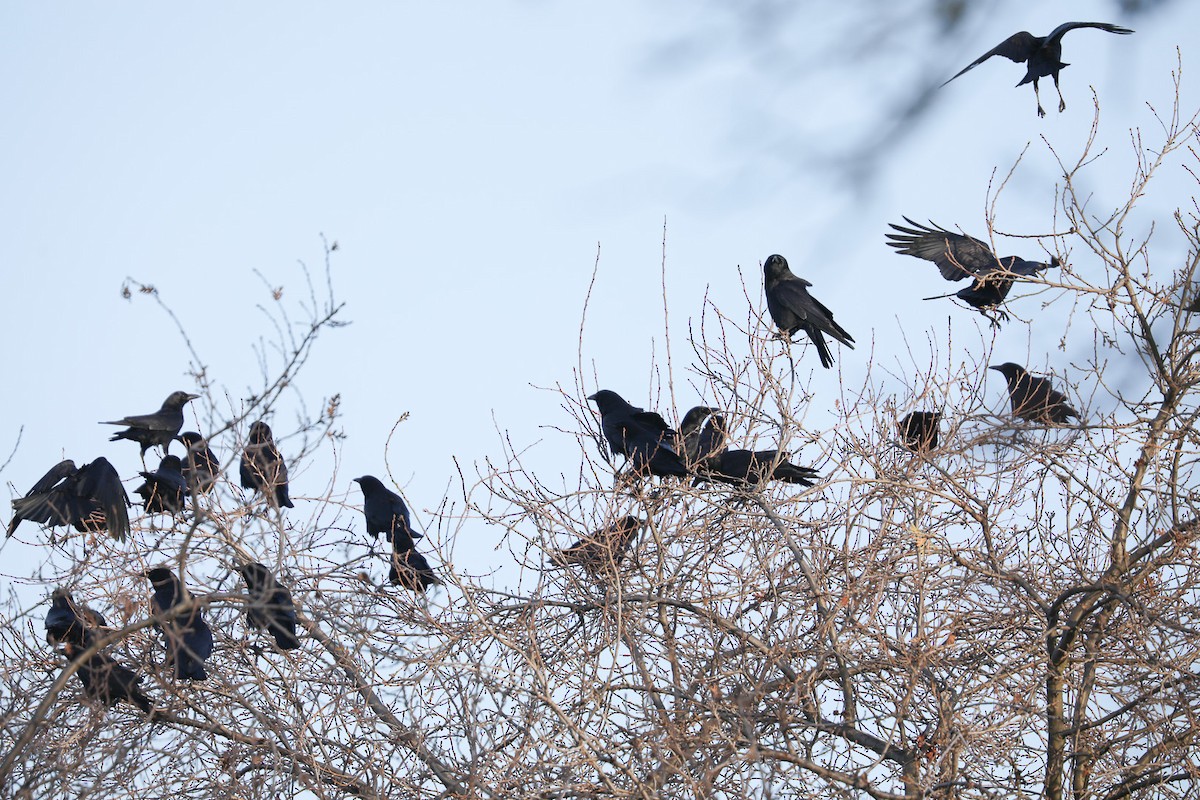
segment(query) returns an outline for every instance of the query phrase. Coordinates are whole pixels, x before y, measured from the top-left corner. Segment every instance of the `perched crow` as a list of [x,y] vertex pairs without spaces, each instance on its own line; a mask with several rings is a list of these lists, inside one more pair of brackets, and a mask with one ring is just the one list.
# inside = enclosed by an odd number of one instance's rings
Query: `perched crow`
[[248,614],[250,625],[261,630],[266,630],[274,636],[277,646],[283,650],[295,649],[300,646],[296,633],[297,618],[293,601],[289,591],[279,583],[269,569],[260,563],[250,562],[238,568],[246,582],[249,597]]
[[[115,705],[121,699],[138,706],[144,713],[153,714],[153,707],[150,701],[137,685],[143,680],[129,669],[119,664],[110,657],[102,653],[96,653],[80,662],[76,673],[87,695],[109,706]],[[63,644],[63,651],[71,662],[79,661],[86,647],[66,640]]]
[[144,509],[148,513],[159,513],[176,514],[184,509],[187,493],[188,485],[182,471],[183,465],[179,457],[172,455],[166,455],[162,459],[156,472],[139,472],[146,481],[134,491],[142,496]]
[[811,282],[793,275],[784,256],[776,254],[768,257],[764,265],[764,285],[769,313],[773,320],[790,341],[797,331],[805,331],[816,347],[823,367],[831,368],[833,359],[823,334],[829,334],[832,338],[853,349],[853,337],[835,322],[830,310],[810,295],[806,287],[811,286]]
[[267,497],[269,503],[276,506],[294,507],[288,493],[288,474],[287,467],[273,440],[271,431],[268,425],[260,420],[252,424],[249,433],[249,440],[241,459],[240,468],[241,487],[259,491]]
[[820,476],[815,470],[790,463],[787,459],[787,454],[776,450],[751,451],[739,449],[726,450],[708,461],[700,477],[723,483],[742,486],[755,486],[766,480],[773,480],[813,487]]
[[619,566],[638,532],[646,523],[634,516],[625,516],[608,526],[595,531],[587,537],[576,542],[568,548],[551,552],[550,557],[557,565],[579,564],[591,576],[600,576],[611,573]]
[[[946,280],[955,281],[969,278],[973,279],[971,286],[960,291],[955,295],[987,316],[987,310],[998,307],[1006,298],[1016,278],[1034,276],[1040,271],[1061,265],[1056,256],[1048,263],[1028,261],[1017,256],[997,257],[984,241],[949,231],[934,225],[925,226],[903,217],[911,227],[889,224],[897,233],[887,233],[888,244],[902,254],[916,257],[935,263]],[[1000,317],[1007,320],[1007,314],[1000,310]]]
[[1059,71],[1069,65],[1061,61],[1062,50],[1061,41],[1066,32],[1079,28],[1094,28],[1116,34],[1133,34],[1133,30],[1108,23],[1088,22],[1069,22],[1060,25],[1045,37],[1035,36],[1026,31],[1017,32],[977,59],[943,84],[947,84],[995,55],[1000,55],[1017,63],[1026,62],[1026,74],[1017,86],[1032,82],[1039,116],[1044,118],[1045,112],[1041,105],[1038,84],[1039,79],[1048,76],[1052,77],[1060,100],[1059,111],[1065,110],[1066,105],[1059,87]]
[[1006,378],[1013,413],[1020,418],[1033,422],[1054,423],[1067,423],[1070,417],[1080,418],[1078,412],[1066,403],[1066,395],[1052,388],[1048,379],[1031,376],[1022,366],[1009,362],[988,368],[1001,372]]
[[588,398],[597,404],[600,414],[602,431],[613,453],[624,455],[636,474],[685,477],[690,473],[674,448],[678,435],[660,415],[631,405],[615,392],[608,390],[600,390]]
[[[173,665],[176,679],[205,680],[207,676],[203,663],[213,652],[213,637],[210,629],[204,620],[200,606],[196,605],[192,610],[168,620],[156,622],[156,627],[164,634],[167,652],[167,663]],[[153,604],[156,614],[161,615],[189,598],[174,573],[166,567],[156,567],[144,573],[154,586]]]
[[97,531],[106,528],[111,536],[123,542],[129,533],[128,499],[118,474],[107,459],[100,457],[77,470],[73,461],[65,460],[56,465],[39,480],[25,497],[13,500],[14,514],[6,533],[10,537],[22,520],[30,520],[48,526],[71,525],[81,532]]
[[359,484],[364,496],[364,512],[368,531],[376,540],[379,533],[383,533],[389,542],[394,542],[394,549],[398,551],[409,550],[414,547],[414,540],[424,535],[412,529],[410,515],[406,505],[401,497],[387,488],[375,477],[367,475],[353,480]]
[[708,407],[698,406],[689,410],[681,422],[679,433],[677,450],[685,455],[686,463],[694,470],[725,450],[728,435],[723,418],[716,410]]
[[[414,549],[410,548],[404,550],[394,549],[389,572],[389,580],[392,584],[401,586],[415,592],[423,592],[430,586],[441,585],[441,581],[437,578],[425,557]],[[399,539],[394,539],[394,546]]]
[[102,615],[85,605],[77,603],[69,592],[61,588],[56,588],[51,595],[51,606],[45,618],[46,642],[52,645],[70,642],[84,649],[93,643],[96,629],[108,627],[106,621]]
[[184,423],[183,406],[200,395],[177,391],[166,398],[159,411],[149,414],[126,417],[120,420],[103,422],[100,424],[126,425],[128,428],[113,435],[110,440],[128,439],[138,442],[141,446],[141,454],[143,458],[146,450],[155,445],[163,445],[164,453],[168,451],[170,443],[178,433]]
[[897,423],[898,429],[903,445],[911,451],[919,453],[931,451],[937,448],[941,412],[916,411],[908,414]]
[[192,494],[207,492],[215,483],[220,474],[220,465],[205,439],[197,432],[189,431],[175,437],[187,447],[182,473]]

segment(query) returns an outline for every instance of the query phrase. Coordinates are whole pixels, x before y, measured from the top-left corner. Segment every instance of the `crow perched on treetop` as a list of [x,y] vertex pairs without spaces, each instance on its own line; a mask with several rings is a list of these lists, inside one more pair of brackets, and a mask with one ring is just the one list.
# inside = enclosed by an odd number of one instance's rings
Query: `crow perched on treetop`
[[1078,412],[1067,404],[1065,395],[1052,388],[1049,379],[1031,376],[1022,366],[1010,362],[988,368],[1001,372],[1006,378],[1013,414],[1030,422],[1056,423],[1066,423],[1072,417],[1079,418]]
[[205,439],[198,432],[188,431],[175,437],[187,447],[182,472],[192,493],[200,493],[208,491],[215,483],[220,473],[220,465]]
[[139,472],[146,481],[134,491],[142,496],[144,509],[147,513],[160,513],[175,514],[184,510],[188,486],[182,471],[183,465],[179,456],[167,455],[162,458],[159,466],[155,472]]
[[248,619],[252,627],[266,630],[274,636],[277,646],[285,650],[298,648],[300,644],[296,634],[297,617],[293,601],[289,591],[279,583],[269,569],[260,563],[250,562],[238,567],[246,583],[250,602],[248,606]]
[[622,517],[607,527],[599,529],[565,549],[553,551],[549,554],[552,561],[559,565],[578,564],[589,574],[596,577],[611,573],[621,563],[638,531],[646,524],[643,520],[631,515]]
[[413,548],[399,549],[400,536],[393,539],[393,551],[389,573],[389,581],[395,585],[400,585],[412,591],[420,593],[425,591],[428,587],[438,585],[442,583],[436,576],[425,557]]
[[359,483],[364,496],[364,515],[366,519],[367,531],[375,538],[382,532],[389,542],[394,542],[394,549],[398,551],[413,549],[415,539],[424,536],[412,528],[409,510],[401,497],[387,488],[383,483],[373,476],[366,475],[352,480]]
[[294,507],[289,495],[287,467],[273,440],[272,433],[268,425],[260,420],[252,424],[249,433],[249,441],[245,448],[240,465],[240,477],[242,487],[259,491],[266,496],[269,503],[276,506]]
[[717,414],[717,410],[709,407],[697,406],[689,410],[681,422],[677,449],[684,454],[687,465],[693,469],[697,469],[725,449],[728,434],[724,426],[724,419]]
[[921,453],[931,451],[937,448],[941,412],[915,411],[908,414],[898,422],[897,426],[904,447],[914,452]]
[[96,653],[83,660],[81,655],[87,647],[68,641],[63,641],[63,651],[71,662],[80,661],[76,674],[82,684],[86,694],[108,706],[114,705],[121,699],[136,705],[145,713],[153,714],[153,707],[150,701],[137,685],[143,680],[129,669],[121,665],[103,653]]
[[600,390],[588,398],[596,403],[600,413],[602,431],[613,453],[624,455],[636,474],[684,477],[690,473],[674,448],[678,435],[660,415],[631,405],[618,394],[610,390]]
[[127,430],[116,432],[109,441],[128,439],[138,442],[141,446],[141,454],[143,458],[146,450],[155,445],[163,446],[165,454],[169,449],[169,444],[179,432],[184,422],[183,405],[200,396],[177,390],[167,397],[158,411],[150,414],[129,416],[116,421],[107,421],[99,424],[124,425],[128,426]]
[[[190,611],[168,620],[156,621],[155,626],[164,634],[167,652],[167,663],[173,666],[176,679],[205,680],[207,676],[203,663],[213,652],[213,637],[210,629],[204,620],[201,607],[197,605]],[[144,573],[155,589],[152,601],[156,614],[161,615],[187,599],[186,593],[174,573],[166,567],[156,567]]]
[[7,536],[11,536],[22,520],[29,520],[48,526],[71,525],[81,532],[97,531],[104,528],[116,539],[124,541],[129,532],[128,499],[118,474],[108,460],[101,457],[77,469],[72,459],[61,461],[49,470],[32,488],[26,496],[12,501],[14,514],[7,529]]
[[1061,41],[1066,32],[1079,28],[1094,28],[1116,34],[1133,34],[1133,30],[1112,24],[1093,22],[1069,22],[1060,25],[1044,37],[1035,36],[1026,31],[1017,32],[977,59],[943,84],[947,84],[995,55],[1000,55],[1018,63],[1026,62],[1026,73],[1017,86],[1032,82],[1039,116],[1044,118],[1045,112],[1041,105],[1038,90],[1038,79],[1048,76],[1052,77],[1060,99],[1059,112],[1065,110],[1066,105],[1059,87],[1059,71],[1069,65],[1061,61],[1062,52]]
[[[971,286],[958,292],[957,296],[988,317],[987,310],[999,306],[1007,296],[1017,276],[1034,276],[1040,271],[1061,265],[1056,256],[1048,263],[1028,261],[1017,256],[997,257],[986,243],[976,238],[952,232],[934,225],[925,226],[903,217],[911,227],[889,224],[897,233],[887,233],[887,244],[897,249],[899,253],[916,257],[935,263],[946,280],[957,281],[968,278],[974,279]],[[1000,317],[1007,320],[1007,314],[1000,310]]]
[[91,645],[95,638],[95,631],[100,628],[107,628],[107,622],[101,614],[87,606],[76,602],[67,590],[56,587],[51,596],[51,606],[45,618],[46,642],[52,645],[69,642],[85,648]]
[[822,334],[829,334],[832,338],[853,349],[853,337],[835,322],[829,309],[810,295],[805,287],[812,286],[810,282],[793,274],[783,256],[775,254],[768,257],[764,265],[764,285],[768,309],[772,318],[789,340],[798,331],[805,331],[816,347],[823,367],[830,368],[834,360]]
[[806,486],[815,486],[820,474],[813,469],[796,465],[787,460],[787,454],[776,450],[753,451],[742,449],[727,449],[708,461],[699,477],[717,482],[741,486],[756,486],[766,480],[774,480]]

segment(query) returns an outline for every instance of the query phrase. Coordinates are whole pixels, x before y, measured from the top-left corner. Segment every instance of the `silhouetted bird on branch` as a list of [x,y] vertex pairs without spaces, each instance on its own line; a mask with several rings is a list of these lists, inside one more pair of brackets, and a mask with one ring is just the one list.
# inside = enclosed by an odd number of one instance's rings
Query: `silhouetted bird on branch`
[[100,613],[81,603],[76,602],[68,590],[56,587],[51,596],[51,605],[44,622],[47,643],[54,645],[70,642],[84,649],[92,644],[98,630],[108,627],[106,620]]
[[352,480],[359,484],[364,496],[364,513],[368,532],[375,538],[382,532],[389,542],[394,542],[394,550],[411,550],[414,546],[414,540],[424,535],[413,529],[409,511],[402,498],[373,476],[366,475]]
[[587,398],[596,403],[600,413],[602,431],[612,452],[625,456],[633,471],[639,475],[686,477],[689,473],[675,448],[678,435],[659,414],[633,406],[612,390],[601,390]]
[[728,436],[723,419],[714,408],[700,406],[695,406],[686,413],[680,425],[677,450],[683,454],[687,465],[693,470],[701,468],[711,459],[725,449]]
[[[1061,265],[1056,256],[1048,263],[1029,261],[1016,256],[997,257],[986,243],[978,239],[944,229],[934,225],[922,225],[904,217],[910,228],[895,224],[890,225],[897,233],[887,233],[887,244],[897,249],[899,253],[927,260],[937,265],[943,278],[952,282],[972,278],[972,285],[955,294],[989,319],[995,327],[999,323],[986,312],[1001,305],[1009,293],[1016,278],[1034,276],[1040,271]],[[998,309],[997,315],[1006,321],[1009,315]]]
[[1066,32],[1080,28],[1093,28],[1116,34],[1133,34],[1133,30],[1112,24],[1093,22],[1069,22],[1058,26],[1048,35],[1043,37],[1035,36],[1024,30],[1011,36],[970,64],[944,83],[943,86],[994,56],[999,55],[1018,63],[1026,62],[1026,73],[1017,86],[1032,82],[1039,116],[1045,116],[1038,91],[1039,78],[1052,77],[1060,100],[1059,111],[1065,110],[1066,105],[1059,87],[1059,71],[1069,65],[1061,61],[1062,52],[1061,41]]
[[897,425],[903,446],[909,450],[918,453],[926,453],[937,448],[941,412],[915,411],[906,415]]
[[49,470],[24,497],[12,501],[14,515],[7,529],[7,536],[11,536],[23,519],[50,526],[70,525],[83,533],[107,529],[110,535],[123,542],[129,533],[128,499],[118,474],[108,460],[101,457],[77,469],[72,459],[61,461]]
[[1071,417],[1079,418],[1078,412],[1069,405],[1064,394],[1052,388],[1049,379],[1032,376],[1021,366],[1011,362],[988,368],[1001,372],[1006,380],[1013,414],[1030,422],[1053,423],[1058,424],[1067,423]]
[[156,471],[152,472],[143,471],[138,473],[145,479],[144,483],[135,489],[135,493],[142,497],[144,510],[148,513],[164,513],[173,515],[183,511],[186,500],[188,485],[183,473],[183,464],[179,456],[167,455],[162,458]]
[[267,424],[261,421],[257,421],[251,425],[248,443],[245,448],[240,465],[240,478],[242,487],[255,490],[266,496],[269,504],[276,506],[294,507],[289,497],[288,472],[286,464],[274,442],[271,430]]
[[435,574],[427,559],[414,548],[399,549],[400,536],[393,539],[393,550],[389,572],[389,581],[394,585],[398,585],[421,594],[429,587],[442,584]]
[[829,309],[810,295],[806,289],[812,283],[793,274],[783,256],[775,254],[768,257],[764,265],[764,286],[769,313],[776,324],[790,341],[796,331],[804,331],[816,346],[822,366],[830,369],[833,359],[823,334],[827,334],[853,350],[853,337],[835,322]]
[[189,489],[193,494],[207,492],[215,483],[220,474],[220,464],[205,439],[198,432],[188,431],[179,435],[177,439],[188,449],[183,461],[183,474]]
[[135,705],[147,714],[153,714],[153,707],[149,699],[137,686],[143,680],[131,670],[121,665],[104,653],[96,653],[84,659],[83,654],[87,647],[67,640],[63,645],[63,651],[72,663],[78,662],[78,668],[75,673],[83,686],[85,694],[109,707],[123,700]]
[[637,533],[646,523],[635,516],[624,516],[607,527],[599,529],[565,549],[549,552],[550,559],[559,566],[574,564],[581,566],[587,573],[595,577],[611,574],[622,562]]
[[166,454],[169,448],[169,444],[179,432],[184,422],[183,406],[200,395],[177,391],[167,397],[159,411],[149,414],[124,417],[120,420],[103,422],[100,424],[123,425],[129,426],[126,430],[117,432],[109,440],[132,439],[140,444],[143,459],[146,450],[155,445],[162,445]]
[[250,601],[247,607],[249,624],[254,628],[268,631],[274,638],[278,647],[284,650],[299,648],[300,644],[296,634],[297,616],[291,594],[275,577],[267,567],[256,562],[240,565],[239,570],[245,580]]
[[[195,605],[189,612],[154,623],[156,627],[163,633],[167,652],[167,663],[173,666],[176,679],[204,680],[208,677],[203,664],[213,652],[213,637],[199,605]],[[152,583],[154,590],[152,601],[155,613],[161,615],[188,599],[186,593],[174,573],[166,567],[155,567],[144,574]]]

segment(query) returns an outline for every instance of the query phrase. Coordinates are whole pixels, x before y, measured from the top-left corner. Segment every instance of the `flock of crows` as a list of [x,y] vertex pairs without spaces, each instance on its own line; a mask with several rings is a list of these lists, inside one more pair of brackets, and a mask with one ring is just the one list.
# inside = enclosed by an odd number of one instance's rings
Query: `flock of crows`
[[[600,390],[588,398],[598,406],[602,432],[612,452],[624,456],[627,468],[636,476],[681,477],[751,488],[771,479],[811,487],[819,477],[817,471],[790,463],[780,450],[729,449],[726,423],[720,410],[700,405],[688,411],[676,432],[658,413],[633,406],[611,390]],[[156,471],[141,471],[144,483],[136,489],[146,514],[181,514],[188,502],[210,491],[221,474],[220,463],[199,432],[181,433],[184,405],[199,396],[177,390],[169,396],[158,411],[106,423],[127,426],[111,438],[138,442],[143,460],[148,449],[161,445],[164,454]],[[906,226],[893,224],[887,242],[900,253],[935,262],[946,281],[972,280],[955,295],[997,324],[1008,316],[1000,309],[1015,280],[1060,265],[1056,257],[1045,263],[995,255],[984,241],[932,225],[921,225],[905,217]],[[14,500],[8,537],[24,519],[50,526],[68,525],[84,532],[104,530],[122,542],[129,533],[128,499],[118,473],[102,456],[80,467],[67,459],[52,467],[24,497]],[[151,715],[155,707],[139,687],[142,678],[104,652],[105,632],[111,630],[102,615],[56,588],[45,620],[46,640],[65,654],[88,695],[109,705],[124,699]],[[205,662],[213,650],[213,636],[201,609],[171,569],[160,565],[144,572],[152,587],[155,625],[164,635],[167,661],[177,680],[206,680]],[[852,349],[854,339],[807,290],[813,284],[793,274],[782,255],[770,255],[764,263],[764,287],[770,316],[789,343],[798,332],[808,334],[825,369],[834,363],[825,335]],[[374,476],[355,478],[362,491],[368,532],[374,537],[383,532],[392,545],[389,581],[419,593],[440,582],[414,542],[423,535],[413,529],[406,503]],[[1059,79],[1062,35],[1077,28],[1094,28],[1121,35],[1134,31],[1108,23],[1069,22],[1041,38],[1023,31],[1010,37],[950,78],[956,78],[997,54],[1026,65],[1026,74],[1017,86],[1032,82],[1039,116],[1045,116],[1038,93],[1038,78],[1052,77],[1064,111]],[[271,635],[280,650],[298,649],[297,616],[291,594],[265,565],[248,559],[237,566],[246,584],[248,624]],[[294,507],[288,492],[288,469],[265,422],[252,423],[240,464],[240,485],[261,494],[275,511]],[[1035,377],[1014,362],[990,367],[1004,374],[1014,415],[1042,424],[1060,424],[1079,416],[1047,379]],[[551,553],[553,562],[578,564],[593,575],[615,568],[645,521],[627,515],[570,547]],[[897,423],[902,445],[919,454],[937,449],[940,411],[915,411]],[[168,453],[172,440],[187,447],[184,459]]]

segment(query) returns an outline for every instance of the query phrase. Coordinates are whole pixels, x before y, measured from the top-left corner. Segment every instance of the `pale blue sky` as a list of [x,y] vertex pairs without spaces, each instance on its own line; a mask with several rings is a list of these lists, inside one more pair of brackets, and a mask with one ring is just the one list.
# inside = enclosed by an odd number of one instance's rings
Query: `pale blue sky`
[[[497,425],[520,447],[544,440],[528,455],[531,465],[572,475],[581,456],[570,438],[541,427],[571,425],[555,394],[532,387],[573,383],[580,315],[599,245],[600,264],[583,343],[585,369],[635,403],[649,402],[651,356],[664,353],[660,268],[664,218],[678,413],[703,400],[687,383],[686,327],[706,296],[735,320],[746,316],[739,264],[758,303],[761,260],[782,252],[860,345],[833,351],[850,387],[861,383],[873,338],[877,363],[907,370],[898,332],[921,344],[931,330],[944,355],[991,342],[985,322],[965,308],[919,299],[953,290],[930,265],[897,256],[883,245],[888,223],[907,215],[985,237],[985,193],[994,169],[1006,172],[1028,142],[1033,144],[998,206],[998,229],[1024,233],[1050,232],[1058,170],[1041,136],[1071,160],[1092,123],[1091,84],[1102,99],[1101,141],[1112,150],[1089,174],[1100,209],[1120,201],[1130,182],[1129,128],[1156,130],[1145,101],[1168,111],[1176,44],[1188,45],[1200,8],[1181,1],[1131,22],[1102,0],[1025,7],[1000,3],[948,43],[924,34],[906,49],[891,41],[857,64],[838,58],[817,70],[820,36],[838,25],[813,17],[752,40],[718,5],[681,3],[261,4],[232,6],[11,4],[0,11],[0,100],[5,110],[0,213],[4,227],[2,336],[8,379],[0,460],[25,426],[22,444],[0,479],[21,494],[57,459],[109,457],[126,478],[137,476],[137,448],[105,441],[111,430],[96,421],[153,410],[173,389],[191,389],[184,346],[158,307],[118,294],[126,275],[155,285],[186,326],[215,380],[236,394],[259,378],[251,343],[272,332],[255,307],[271,300],[255,269],[292,299],[304,290],[295,262],[321,270],[321,233],[339,244],[332,281],[352,326],[325,334],[299,385],[310,404],[340,392],[343,412],[339,489],[360,503],[353,476],[385,473],[383,444],[400,414],[411,412],[392,442],[391,466],[423,524],[457,479],[452,456],[464,467],[502,453]],[[1052,82],[1043,82],[1047,118],[1039,121],[1020,66],[994,59],[940,91],[929,114],[885,158],[867,192],[847,186],[843,172],[818,163],[846,140],[861,140],[910,80],[945,78],[1019,28],[1043,34],[1067,18],[1132,24],[1134,37],[1075,31],[1065,41],[1067,113],[1057,114]],[[1064,369],[1070,354],[1054,353],[1069,308],[1062,302],[1031,326],[1015,321],[997,338],[1005,359]],[[296,522],[309,515],[334,463],[324,458],[293,477]],[[815,371],[813,426],[837,398],[839,370],[821,371],[812,350],[797,345],[801,368]],[[454,560],[478,572],[499,559],[493,532],[482,526],[454,552]],[[1160,219],[1162,247],[1174,247],[1168,213],[1187,195],[1167,190],[1147,199],[1146,219]],[[1183,50],[1185,112],[1198,106],[1189,51]],[[6,573],[20,574],[29,544],[4,545]],[[984,400],[995,410],[1006,405],[1002,382],[988,381]],[[1038,244],[1024,239],[999,249],[1036,258]],[[293,408],[285,403],[274,423],[287,431]],[[1195,192],[1178,168],[1163,178]],[[1038,300],[1013,310],[1030,320]],[[28,522],[20,538],[39,539]]]

